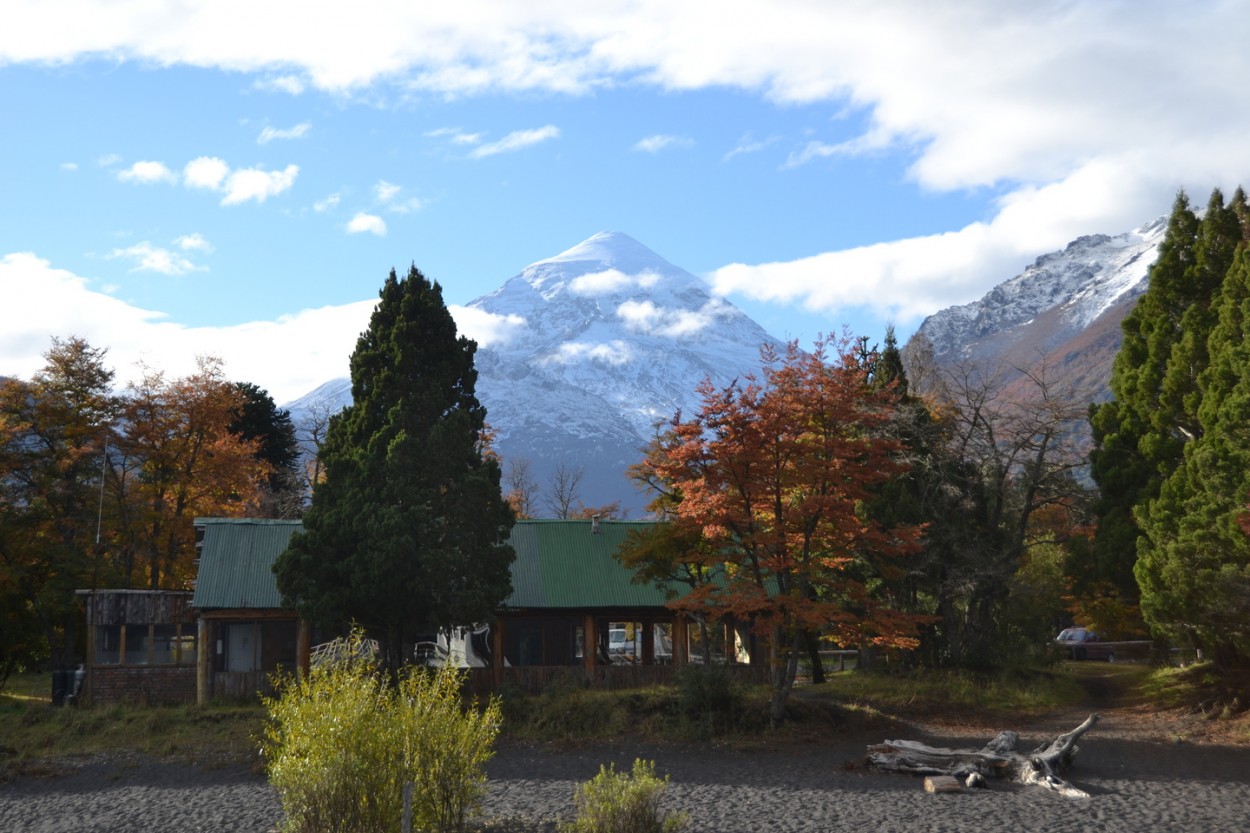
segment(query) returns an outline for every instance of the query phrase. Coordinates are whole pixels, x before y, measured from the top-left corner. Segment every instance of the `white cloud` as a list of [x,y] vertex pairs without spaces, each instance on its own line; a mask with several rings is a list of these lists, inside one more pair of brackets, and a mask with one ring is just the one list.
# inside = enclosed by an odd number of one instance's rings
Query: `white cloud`
[[116,165],[123,161],[121,156],[114,154],[106,154],[97,158],[96,162],[99,167],[111,167]]
[[155,246],[146,240],[128,247],[113,249],[105,258],[128,260],[134,264],[129,271],[148,271],[171,276],[183,275],[195,271],[202,271],[206,267],[198,266],[181,254],[167,249]]
[[358,212],[347,224],[346,229],[349,234],[366,233],[371,233],[378,236],[386,236],[387,228],[385,221],[380,217],[362,212]]
[[403,190],[402,186],[397,185],[384,180],[379,180],[374,187],[374,197],[376,202],[385,206],[388,211],[400,214],[406,214],[418,211],[423,207],[422,201],[416,197],[409,197],[405,199],[397,199]]
[[640,333],[672,338],[680,338],[695,335],[709,328],[726,309],[724,302],[715,299],[696,311],[681,309],[668,309],[658,306],[652,300],[640,301],[631,300],[620,304],[617,309],[617,314],[629,329]]
[[954,231],[822,253],[792,261],[751,265],[733,264],[720,268],[710,276],[715,290],[721,294],[738,294],[752,299],[789,304],[800,303],[809,310],[838,314],[850,308],[865,309],[901,325],[918,323],[921,318],[945,307],[978,298],[996,284],[1021,271],[1039,253],[1059,249],[1073,239],[1096,229],[1115,234],[1138,226],[1154,218],[1140,215],[1140,206],[1168,207],[1176,187],[1162,174],[1134,179],[1132,174],[1141,164],[1139,156],[1130,154],[1121,159],[1089,163],[1060,183],[1009,193],[999,200],[997,214],[987,222],[976,222]]
[[257,143],[262,145],[274,140],[285,140],[303,138],[311,128],[311,123],[300,123],[290,128],[284,129],[275,128],[268,126],[263,128],[257,139]]
[[78,170],[79,168],[78,164],[73,162],[64,162],[59,165],[61,170],[68,172],[73,172]]
[[300,77],[292,75],[282,75],[257,81],[252,85],[256,89],[269,92],[279,92],[291,95],[300,95],[306,90],[305,82]]
[[[307,309],[269,321],[255,321],[233,326],[192,328],[169,322],[161,312],[135,307],[94,286],[95,282],[58,268],[31,252],[0,255],[0,296],[13,303],[0,304],[0,374],[28,378],[40,369],[52,337],[80,336],[96,347],[107,348],[106,363],[116,370],[121,385],[138,377],[137,364],[142,361],[175,377],[193,371],[196,355],[212,355],[223,359],[229,378],[252,382],[267,390],[280,405],[291,402],[331,378],[348,375],[348,359],[376,304],[376,298],[341,305]],[[526,325],[517,315],[499,316],[478,309],[449,305],[459,331],[484,346],[500,343],[523,331]],[[604,347],[589,353],[610,357],[612,348]]]
[[378,202],[385,203],[392,201],[402,190],[401,186],[388,182],[384,180],[380,180],[374,187],[374,192],[375,198]]
[[283,193],[291,188],[299,172],[298,165],[291,164],[281,171],[267,171],[257,168],[244,169],[231,171],[224,184],[225,195],[221,201],[221,205],[235,205],[251,200],[261,203],[273,196]]
[[175,239],[174,243],[185,251],[197,251],[207,253],[214,251],[214,248],[200,233],[196,232],[187,235],[183,235]]
[[628,290],[634,287],[646,289],[654,286],[662,277],[652,270],[646,270],[636,273],[626,273],[617,269],[608,269],[603,271],[576,276],[569,284],[568,290],[573,294],[592,297],[603,296]]
[[140,161],[117,173],[118,179],[124,182],[134,182],[144,184],[167,182],[173,183],[177,181],[177,176],[163,163],[156,161]]
[[483,136],[482,132],[472,133],[464,131],[459,128],[449,128],[440,128],[428,131],[424,135],[430,138],[444,138],[450,141],[454,144],[465,145],[475,145],[481,143]]
[[216,157],[201,156],[184,165],[183,176],[184,184],[188,187],[212,190],[219,190],[231,170],[226,162]]
[[503,153],[516,151],[540,143],[558,138],[560,134],[560,129],[552,125],[548,125],[541,128],[516,131],[510,133],[498,141],[477,146],[470,154],[474,158],[481,158]]
[[329,210],[339,205],[342,196],[338,193],[333,193],[314,203],[313,207],[316,212],[321,213]]
[[657,134],[645,138],[637,142],[632,148],[637,151],[655,154],[665,149],[677,147],[688,147],[694,144],[693,140],[687,137],[661,134]]
[[781,140],[781,136],[771,136],[765,139],[758,140],[747,134],[740,139],[739,143],[722,157],[722,161],[728,162],[736,156],[755,153],[759,152]]
[[0,304],[0,373],[28,378],[44,366],[41,355],[49,349],[52,337],[81,336],[94,346],[107,349],[106,364],[115,369],[119,385],[138,378],[137,363],[142,361],[175,377],[193,371],[197,355],[212,355],[223,359],[229,378],[256,383],[282,404],[303,395],[330,378],[348,375],[347,363],[359,333],[366,328],[377,299],[302,311],[271,321],[257,321],[234,326],[191,328],[167,321],[162,313],[135,307],[94,288],[92,281],[55,267],[31,252],[0,255],[0,296],[13,303]]
[[575,278],[570,282],[569,290],[575,294],[592,296],[610,293],[634,284],[635,280],[632,276],[615,269],[610,269],[604,271],[582,275]]
[[[169,15],[144,0],[105,3],[68,0],[63,3],[24,3],[8,10],[0,36],[0,63],[61,63],[90,56],[162,66],[177,64],[259,74],[267,88],[299,93],[307,87],[348,95],[374,86],[420,95],[465,96],[525,92],[579,94],[628,85],[671,91],[727,89],[786,103],[817,103],[865,125],[860,136],[846,136],[847,119],[832,118],[792,149],[791,164],[817,165],[832,155],[888,150],[907,160],[907,175],[920,190],[938,193],[966,190],[1000,194],[996,214],[960,230],[821,253],[786,264],[726,267],[717,273],[720,284],[753,297],[789,298],[816,308],[855,299],[874,308],[917,309],[916,297],[945,304],[968,299],[1033,256],[1092,229],[1114,233],[1144,221],[1182,186],[1194,193],[1247,180],[1245,136],[1250,135],[1249,17],[1242,3],[1147,0],[1134,5],[1043,0],[1030,3],[964,2],[818,3],[796,0],[734,6],[734,14],[710,0],[643,0],[624,4],[472,2],[452,6],[364,4],[347,19],[330,6],[248,8],[249,26],[239,27],[239,2],[187,0],[180,15]],[[473,134],[453,129],[443,135],[485,157],[558,136],[526,130],[489,145]],[[752,151],[756,143],[744,141],[725,158]]]
[[216,157],[198,157],[184,166],[183,181],[186,187],[204,189],[222,193],[221,206],[235,205],[252,200],[261,203],[290,189],[298,176],[299,166],[292,164],[280,171],[267,171],[260,168],[233,169],[223,160]]
[[527,327],[527,322],[520,316],[513,314],[503,316],[474,307],[449,305],[448,310],[455,320],[460,334],[472,339],[482,348],[506,343],[519,334]]
[[633,352],[628,343],[618,340],[600,343],[578,342],[563,342],[556,352],[545,357],[543,361],[556,364],[568,364],[586,359],[614,366],[626,364],[632,360]]

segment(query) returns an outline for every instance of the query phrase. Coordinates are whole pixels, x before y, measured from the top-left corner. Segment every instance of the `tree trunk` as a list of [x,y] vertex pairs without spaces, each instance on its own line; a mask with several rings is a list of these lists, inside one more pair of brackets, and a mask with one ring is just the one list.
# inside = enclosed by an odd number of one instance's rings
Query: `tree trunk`
[[955,777],[970,787],[986,777],[1005,778],[1028,785],[1037,785],[1068,797],[1085,798],[1089,795],[1058,777],[1056,771],[1067,767],[1078,750],[1075,742],[1098,722],[1099,716],[1092,713],[1081,725],[1026,755],[1014,750],[1019,736],[1013,731],[1003,731],[981,750],[932,747],[912,741],[888,740],[882,744],[869,747],[867,761],[869,765],[890,771],[929,775],[942,775]]
[[822,684],[826,682],[820,651],[819,637],[812,630],[804,630],[802,637],[811,669],[811,684]]
[[786,706],[797,673],[798,659],[798,645],[791,644],[784,662],[777,670],[773,686],[773,691],[769,709],[770,728],[775,728],[781,723],[785,716]]

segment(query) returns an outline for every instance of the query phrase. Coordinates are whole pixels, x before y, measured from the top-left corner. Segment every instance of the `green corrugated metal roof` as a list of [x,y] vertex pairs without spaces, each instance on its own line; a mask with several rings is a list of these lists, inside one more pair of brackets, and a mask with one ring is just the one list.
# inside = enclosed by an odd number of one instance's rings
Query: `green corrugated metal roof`
[[590,520],[520,520],[513,526],[511,543],[517,555],[512,571],[513,593],[504,604],[511,608],[663,607],[667,599],[662,592],[649,584],[633,584],[631,572],[620,565],[613,556],[631,530],[644,530],[654,526],[654,522],[604,520],[596,523]]
[[[518,556],[512,567],[513,592],[504,605],[510,608],[555,608],[656,607],[665,605],[665,595],[653,586],[633,584],[631,574],[613,556],[631,530],[646,530],[655,522],[625,521],[558,520],[520,520],[515,523],[509,540]],[[193,604],[198,609],[223,608],[281,608],[281,602],[272,570],[273,563],[287,547],[293,533],[302,529],[300,521],[200,518],[194,523],[205,527]]]
[[224,608],[282,608],[281,599],[277,589],[272,567],[277,557],[286,549],[293,534],[303,528],[300,521],[281,520],[197,518],[195,524],[204,527],[204,535],[199,555],[200,562],[192,605],[199,609]]

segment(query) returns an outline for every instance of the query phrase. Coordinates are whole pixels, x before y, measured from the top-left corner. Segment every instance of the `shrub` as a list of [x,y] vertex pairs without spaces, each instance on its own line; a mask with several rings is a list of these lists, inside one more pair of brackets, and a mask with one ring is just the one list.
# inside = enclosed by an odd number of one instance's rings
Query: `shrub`
[[686,717],[709,720],[715,717],[725,718],[732,712],[736,699],[733,682],[725,669],[719,666],[688,665],[681,670],[677,679],[679,708]]
[[401,829],[405,785],[412,784],[412,824],[414,829],[459,830],[480,801],[485,780],[484,764],[491,756],[500,721],[498,703],[492,700],[482,712],[460,708],[461,674],[453,668],[430,672],[416,668],[393,688],[366,653],[319,665],[301,679],[287,680],[279,697],[265,700],[270,719],[263,742],[269,777],[283,804],[287,830],[293,833],[366,833]]
[[468,817],[476,812],[485,791],[485,765],[494,754],[493,747],[501,725],[500,701],[492,698],[482,710],[461,708],[462,673],[445,667],[434,671],[418,668],[401,682],[395,712],[404,749],[405,782],[414,784],[413,799],[414,827],[441,831],[462,830]]
[[616,773],[614,765],[601,766],[599,774],[579,787],[574,799],[577,816],[573,822],[560,825],[561,833],[676,833],[686,827],[687,820],[684,815],[666,813],[659,806],[669,780],[667,776],[662,779],[655,775],[653,762],[635,759],[631,774]]

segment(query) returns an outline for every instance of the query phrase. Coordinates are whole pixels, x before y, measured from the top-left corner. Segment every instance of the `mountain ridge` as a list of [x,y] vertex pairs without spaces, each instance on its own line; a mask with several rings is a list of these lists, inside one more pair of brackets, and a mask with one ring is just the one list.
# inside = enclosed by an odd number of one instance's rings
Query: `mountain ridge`
[[[537,486],[547,489],[558,468],[582,472],[578,498],[588,507],[619,503],[627,516],[642,514],[648,497],[639,493],[626,475],[656,431],[677,412],[692,412],[699,404],[696,388],[706,377],[719,386],[760,370],[760,348],[785,346],[699,278],[674,265],[623,232],[600,232],[556,255],[528,265],[495,290],[468,303],[465,308],[500,325],[476,355],[478,397],[485,407],[503,461],[524,460]],[[1021,273],[996,286],[978,300],[944,309],[926,318],[904,349],[905,356],[926,341],[937,363],[949,369],[962,365],[1006,368],[1002,381],[1010,393],[1044,372],[1079,407],[1108,398],[1111,367],[1122,340],[1120,323],[1144,290],[1167,223],[1161,217],[1128,233],[1087,235],[1037,259]],[[287,405],[298,425],[317,408],[335,410],[350,402],[351,381],[340,377]],[[1078,426],[1072,440],[1081,454],[1089,443],[1088,426]]]

